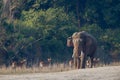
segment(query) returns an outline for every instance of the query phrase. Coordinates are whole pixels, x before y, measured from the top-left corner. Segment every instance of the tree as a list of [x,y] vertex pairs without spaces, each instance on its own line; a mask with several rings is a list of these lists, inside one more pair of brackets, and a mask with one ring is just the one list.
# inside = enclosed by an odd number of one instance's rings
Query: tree
[[[33,37],[38,38],[42,38],[42,40],[40,42],[41,48],[43,49],[44,53],[48,53],[49,56],[51,56],[56,53],[57,56],[57,54],[61,55],[63,54],[60,54],[63,49],[65,48],[65,44],[67,43],[61,41],[65,41],[68,36],[68,34],[72,34],[68,31],[72,31],[71,30],[73,31],[77,29],[74,29],[74,17],[68,17],[71,15],[67,15],[64,11],[64,9],[58,8],[50,8],[47,10],[42,10],[38,11],[30,10],[29,12],[25,11],[23,13],[21,18],[23,22],[22,24],[25,25],[24,27],[35,29],[35,31],[33,31],[38,33]],[[59,45],[59,49],[58,47]],[[59,15],[60,14],[62,15]],[[70,33],[67,33],[68,32]],[[47,57],[47,54],[46,55]]]

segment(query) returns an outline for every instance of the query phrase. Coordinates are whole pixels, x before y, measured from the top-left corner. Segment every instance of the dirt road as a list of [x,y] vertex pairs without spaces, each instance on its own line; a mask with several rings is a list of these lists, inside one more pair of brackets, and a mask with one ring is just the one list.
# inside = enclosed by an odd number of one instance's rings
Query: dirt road
[[120,80],[120,66],[110,66],[108,67],[103,67],[84,69],[74,70],[62,72],[46,73],[33,73],[25,74],[17,75],[19,74],[13,75],[0,75],[0,80]]

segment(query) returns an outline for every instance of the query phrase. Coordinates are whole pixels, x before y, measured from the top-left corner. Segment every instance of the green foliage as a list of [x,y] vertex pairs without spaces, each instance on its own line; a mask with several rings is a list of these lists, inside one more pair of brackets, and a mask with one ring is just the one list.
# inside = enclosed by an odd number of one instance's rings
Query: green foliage
[[[110,0],[103,0],[99,1],[95,0],[88,1],[90,0],[65,0],[26,0],[11,0],[11,5],[9,7],[15,8],[12,11],[15,12],[15,18],[11,19],[9,17],[11,16],[9,16],[5,18],[1,17],[0,20],[0,46],[6,51],[7,51],[9,59],[12,59],[12,57],[21,58],[26,57],[29,61],[30,59],[35,60],[43,58],[44,59],[51,57],[55,59],[55,60],[59,59],[60,61],[65,60],[72,57],[71,56],[72,52],[71,48],[67,48],[66,43],[66,41],[67,37],[71,36],[75,31],[80,31],[84,30],[88,32],[93,35],[97,39],[99,48],[101,48],[105,50],[109,54],[116,53],[114,54],[119,54],[120,48],[119,50],[120,44],[120,25],[119,21],[120,17],[120,5],[119,0],[114,0],[116,1]],[[0,2],[0,14],[3,12],[2,9],[4,5],[2,0]],[[79,23],[81,25],[78,27]]]
[[111,30],[113,29],[108,29],[104,31],[107,33],[103,33],[105,34],[101,37],[102,39],[102,40],[110,44],[111,46],[111,48],[112,50],[117,49],[119,50],[120,44],[120,34],[119,29]]
[[102,31],[103,33],[103,29],[100,28],[102,27],[100,27],[96,24],[92,24],[90,25],[86,24],[85,26],[80,29],[81,30],[87,31],[88,32],[94,36],[95,36],[98,41],[100,39],[100,35],[101,37],[103,35]]
[[1,0],[0,3],[0,15],[2,11],[2,9],[3,3],[2,5],[3,1]]
[[34,33],[35,32],[37,33],[36,36],[37,37],[39,37],[43,39],[44,40],[40,41],[40,45],[41,45],[44,52],[45,54],[47,51],[48,55],[50,55],[51,56],[56,53],[61,53],[61,52],[66,46],[66,39],[69,35],[70,33],[71,35],[70,31],[74,32],[77,29],[75,28],[74,27],[74,17],[69,17],[71,16],[67,14],[63,11],[65,10],[61,8],[50,8],[47,10],[42,10],[36,11],[32,10],[28,11],[23,11],[21,19],[23,21],[22,24],[25,25],[24,27],[35,29]]

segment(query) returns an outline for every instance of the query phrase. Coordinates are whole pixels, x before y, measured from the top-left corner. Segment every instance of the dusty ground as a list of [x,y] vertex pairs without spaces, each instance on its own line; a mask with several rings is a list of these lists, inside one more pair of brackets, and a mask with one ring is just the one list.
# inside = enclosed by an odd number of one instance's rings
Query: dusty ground
[[89,69],[91,68],[87,69],[84,69],[74,70],[62,72],[46,73],[35,73],[23,74],[17,75],[19,74],[13,75],[0,75],[0,80],[120,80],[120,66],[110,66],[108,67],[101,67],[95,68]]

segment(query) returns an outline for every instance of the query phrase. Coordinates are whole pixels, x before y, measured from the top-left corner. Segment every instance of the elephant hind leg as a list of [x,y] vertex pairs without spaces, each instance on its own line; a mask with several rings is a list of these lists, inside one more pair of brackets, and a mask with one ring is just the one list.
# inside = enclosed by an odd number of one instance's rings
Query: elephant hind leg
[[93,57],[90,57],[90,68],[94,67],[93,66]]

